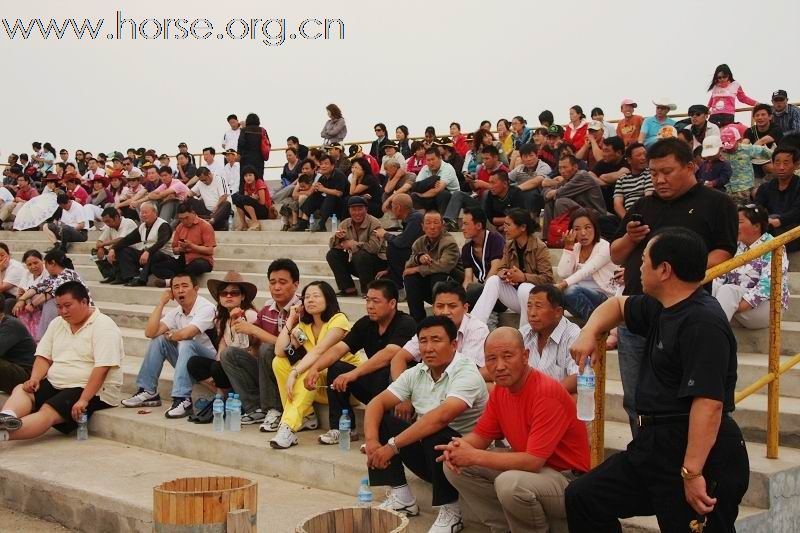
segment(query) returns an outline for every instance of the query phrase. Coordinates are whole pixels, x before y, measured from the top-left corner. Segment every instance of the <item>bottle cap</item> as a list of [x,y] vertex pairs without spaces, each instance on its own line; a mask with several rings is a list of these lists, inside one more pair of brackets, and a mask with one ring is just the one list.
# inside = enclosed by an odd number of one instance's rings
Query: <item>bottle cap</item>
[[347,415],[348,413],[348,409],[343,409],[342,411],[342,415]]

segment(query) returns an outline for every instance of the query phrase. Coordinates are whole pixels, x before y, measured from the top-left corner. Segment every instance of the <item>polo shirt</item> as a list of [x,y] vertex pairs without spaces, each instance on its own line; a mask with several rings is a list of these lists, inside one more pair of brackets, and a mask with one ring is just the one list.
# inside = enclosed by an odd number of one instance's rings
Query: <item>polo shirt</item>
[[[136,222],[122,216],[120,225],[118,229],[115,229],[107,225],[101,233],[98,240],[104,242],[112,241],[125,236],[137,230],[138,226]],[[142,250],[140,242],[138,249],[135,244],[133,248]]]
[[[300,329],[306,336],[306,340],[303,345],[307,352],[311,351],[327,334],[331,328],[337,328],[341,329],[346,333],[351,330],[351,325],[345,314],[340,312],[336,314],[323,324],[317,337],[314,333],[310,323],[301,322],[295,327]],[[351,352],[347,352],[339,360],[350,364],[354,366],[358,366],[362,360]]]
[[[215,234],[214,230],[210,223],[196,216],[195,222],[189,227],[182,223],[178,223],[174,231],[172,243],[174,249],[176,248],[179,241],[184,240],[189,243],[212,248],[216,247]],[[194,251],[189,251],[185,253],[185,261],[187,264],[196,259],[201,258],[207,260],[213,268],[214,262],[213,250],[209,255],[200,254]]]
[[240,163],[236,161],[233,165],[227,164],[227,162],[223,168],[222,177],[231,193],[239,192],[240,180]]
[[641,173],[635,175],[631,173],[622,176],[616,183],[614,189],[614,196],[621,196],[623,199],[623,205],[626,211],[630,209],[634,204],[648,192],[652,193],[654,189],[651,174],[649,168],[645,168]]
[[[680,197],[670,200],[662,200],[657,193],[641,198],[629,209],[617,230],[614,239],[624,237],[631,216],[636,213],[643,215],[643,224],[650,226],[650,237],[659,229],[670,226],[682,227],[695,231],[704,241],[709,251],[717,249],[727,251],[733,256],[737,250],[738,218],[735,204],[727,195],[698,183]],[[624,263],[625,295],[642,294],[642,288],[640,271],[643,251],[649,239],[645,237],[631,252]]]
[[98,393],[100,400],[109,405],[118,405],[121,399],[120,394],[123,378],[121,363],[124,356],[123,338],[119,328],[112,319],[95,309],[90,317],[77,332],[72,333],[70,324],[59,316],[51,322],[36,349],[36,354],[53,362],[47,372],[46,379],[57,389],[85,387],[93,370],[97,367],[111,367]]
[[467,241],[463,246],[461,252],[461,261],[465,269],[471,269],[474,277],[478,282],[483,283],[491,267],[491,261],[498,259],[502,259],[505,243],[504,237],[495,231],[484,230],[484,242],[481,257],[475,257],[472,241]]
[[668,117],[663,122],[659,122],[655,116],[650,116],[645,119],[641,127],[641,131],[644,135],[644,140],[643,144],[647,147],[655,143],[658,139],[658,135],[661,129],[666,126],[674,126],[675,120]]
[[526,347],[529,351],[529,365],[544,374],[560,382],[567,377],[578,373],[579,369],[569,352],[570,348],[579,335],[581,330],[579,326],[562,316],[561,320],[551,333],[545,344],[544,351],[540,353],[538,347],[538,332],[534,332],[530,324],[523,325],[520,329]]
[[467,405],[467,409],[452,420],[448,425],[451,429],[463,435],[472,431],[488,400],[488,394],[484,380],[473,361],[457,352],[437,382],[433,380],[430,370],[426,364],[421,363],[403,372],[387,389],[401,401],[410,400],[417,414],[422,416],[437,408],[448,398],[458,398]]
[[414,336],[416,329],[416,322],[407,314],[401,311],[397,311],[383,334],[379,333],[379,324],[366,316],[360,318],[344,338],[343,342],[350,348],[351,353],[356,353],[363,349],[368,359],[389,345],[402,346]]
[[525,167],[521,165],[513,169],[509,174],[509,180],[518,186],[538,176],[547,177],[552,173],[552,169],[548,164],[541,160],[538,160],[537,166],[534,168]]
[[214,175],[210,184],[207,185],[200,180],[190,189],[194,193],[199,194],[206,208],[211,212],[215,210],[218,204],[220,198],[224,195],[228,195],[228,202],[231,201],[229,190],[221,175]]
[[632,333],[646,337],[645,349],[637,387],[635,405],[639,414],[658,414],[689,413],[694,398],[701,397],[723,402],[723,412],[731,412],[735,409],[734,394],[737,378],[737,344],[729,322],[716,299],[699,287],[695,292],[680,302],[665,309],[655,298],[644,295],[629,297],[625,303],[624,314],[625,324]]
[[[466,312],[459,327],[456,339],[457,343],[456,350],[479,367],[485,366],[484,359],[484,342],[489,333],[487,325]],[[409,352],[415,361],[419,362],[422,360],[420,355],[418,338],[416,334],[402,347],[405,351]]]
[[216,316],[216,308],[214,304],[202,297],[198,296],[192,308],[188,314],[185,313],[180,305],[168,310],[163,314],[160,322],[171,330],[176,330],[181,329],[190,325],[196,326],[200,333],[192,339],[196,341],[205,347],[211,350],[216,351],[211,340],[205,332],[214,327],[214,323]]
[[64,224],[74,228],[79,224],[84,223],[84,230],[87,230],[91,217],[86,209],[81,204],[74,200],[73,199],[69,210],[62,208],[62,211],[60,221]]
[[201,167],[204,166],[210,170],[213,176],[222,178],[223,174],[224,165],[220,162],[215,160],[211,164],[207,164],[204,159]]
[[36,344],[24,324],[15,317],[5,314],[0,319],[0,336],[3,340],[0,344],[0,359],[27,368],[32,368],[35,356]]
[[545,460],[545,466],[558,471],[571,470],[585,472],[590,469],[590,452],[586,425],[577,419],[576,403],[560,383],[534,369],[529,374],[522,389],[513,393],[507,387],[495,386],[490,393],[488,403],[474,430],[481,437],[493,440],[506,439],[514,453],[524,452]]
[[460,191],[460,185],[455,171],[452,165],[446,162],[442,161],[440,169],[437,172],[433,173],[427,165],[421,169],[417,176],[416,181],[422,181],[435,175],[440,177],[446,184],[446,189],[452,192]]
[[282,311],[279,310],[274,299],[270,298],[267,300],[265,306],[259,312],[255,324],[268,333],[277,337],[281,329],[284,325],[289,315],[289,309],[295,305],[301,303],[299,296],[296,292],[292,299],[286,305]]
[[507,211],[512,208],[526,208],[522,191],[518,187],[511,185],[505,197],[499,197],[490,192],[485,195],[484,202],[484,210],[488,220],[492,222],[494,218],[504,217]]
[[184,183],[177,179],[173,178],[168,188],[163,183],[156,188],[154,192],[161,192],[169,189],[175,192],[176,197],[180,202],[184,201],[189,193],[189,189]]
[[37,190],[33,186],[28,186],[27,190],[17,189],[16,199],[21,200],[28,201],[38,196],[39,194]]

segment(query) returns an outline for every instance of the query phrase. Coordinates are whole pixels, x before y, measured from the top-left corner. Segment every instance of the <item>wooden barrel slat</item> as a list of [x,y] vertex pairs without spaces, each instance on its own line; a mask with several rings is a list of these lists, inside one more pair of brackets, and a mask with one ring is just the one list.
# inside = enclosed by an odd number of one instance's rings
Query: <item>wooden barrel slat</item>
[[257,533],[257,511],[258,501],[257,484],[247,479],[230,476],[211,477],[200,477],[182,478],[166,482],[154,488],[153,505],[154,529],[155,533],[182,533],[201,529],[208,532],[225,531],[229,513],[244,510],[249,512],[252,533]]
[[409,531],[409,523],[408,518],[397,513],[376,508],[349,507],[330,510],[308,518],[299,524],[295,529],[295,533],[405,533]]

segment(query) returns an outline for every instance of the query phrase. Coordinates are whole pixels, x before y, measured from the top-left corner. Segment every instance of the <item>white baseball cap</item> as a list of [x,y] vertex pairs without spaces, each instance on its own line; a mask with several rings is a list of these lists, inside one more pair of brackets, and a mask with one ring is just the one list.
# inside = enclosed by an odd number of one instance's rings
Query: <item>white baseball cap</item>
[[722,148],[722,141],[720,137],[721,136],[707,135],[704,139],[702,146],[702,157],[709,157],[714,156],[718,154]]

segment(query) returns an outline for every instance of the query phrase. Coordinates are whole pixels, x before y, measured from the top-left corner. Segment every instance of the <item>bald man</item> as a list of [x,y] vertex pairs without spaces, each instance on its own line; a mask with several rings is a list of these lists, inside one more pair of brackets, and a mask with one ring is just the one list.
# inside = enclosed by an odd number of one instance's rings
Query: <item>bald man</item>
[[[484,347],[486,368],[496,385],[490,393],[487,407],[472,432],[445,445],[436,446],[444,454],[438,459],[445,462],[444,474],[466,504],[491,531],[531,532],[566,531],[564,491],[569,482],[590,469],[590,456],[586,426],[577,420],[575,402],[559,382],[528,366],[529,355],[519,330],[501,326],[488,335]],[[506,438],[511,448],[486,450],[494,440]]]
[[385,239],[387,245],[386,250],[388,269],[379,273],[376,277],[388,276],[397,286],[399,290],[403,288],[403,273],[406,263],[410,257],[412,244],[423,234],[422,227],[423,214],[414,210],[411,197],[407,194],[403,193],[393,196],[391,208],[393,215],[402,222],[403,230],[399,235],[389,234],[382,227],[374,231],[379,238]]

